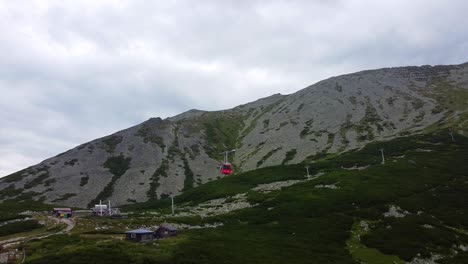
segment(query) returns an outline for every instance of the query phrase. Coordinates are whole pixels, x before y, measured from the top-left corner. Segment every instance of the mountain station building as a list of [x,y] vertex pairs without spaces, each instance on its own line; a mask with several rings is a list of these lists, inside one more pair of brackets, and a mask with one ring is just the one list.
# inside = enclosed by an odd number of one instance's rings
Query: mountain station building
[[139,242],[145,242],[150,241],[154,239],[154,232],[146,229],[135,229],[137,230],[133,230],[127,231],[125,233],[126,237],[125,239],[130,241]]
[[72,209],[70,208],[53,208],[53,215],[54,215],[59,218],[71,218],[72,216]]
[[159,238],[158,239],[167,237],[176,236],[177,234],[177,230],[175,227],[169,226],[161,226],[153,233],[155,234],[155,238]]

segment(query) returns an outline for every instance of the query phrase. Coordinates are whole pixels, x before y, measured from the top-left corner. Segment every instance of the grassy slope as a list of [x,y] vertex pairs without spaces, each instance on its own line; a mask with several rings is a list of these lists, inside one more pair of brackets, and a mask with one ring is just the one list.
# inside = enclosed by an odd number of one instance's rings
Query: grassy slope
[[0,203],[0,222],[16,219],[26,218],[19,213],[30,210],[41,211],[51,211],[54,205],[48,205],[30,200],[24,201],[13,200],[7,200]]
[[[225,226],[212,229],[182,231],[178,238],[164,240],[154,244],[140,245],[109,239],[109,237],[95,238],[86,238],[76,235],[69,237],[52,237],[45,240],[26,244],[30,263],[60,263],[65,261],[73,263],[89,263],[92,256],[102,256],[99,263],[301,263],[358,263],[359,259],[371,263],[388,263],[392,261],[409,260],[417,256],[427,257],[434,253],[444,254],[446,263],[466,263],[466,253],[453,255],[452,247],[467,243],[468,215],[468,139],[459,135],[455,135],[456,142],[452,142],[446,130],[436,133],[371,144],[363,149],[328,159],[319,160],[312,164],[312,173],[325,172],[324,176],[274,192],[263,194],[249,190],[258,184],[303,177],[305,171],[302,165],[281,166],[262,169],[222,179],[190,190],[176,198],[176,203],[197,203],[238,193],[248,193],[249,200],[259,205],[225,215],[199,220],[208,223],[222,220]],[[387,211],[389,205],[396,205],[412,213],[404,218],[386,218],[381,215]],[[166,211],[169,203],[165,200],[128,207],[132,210],[158,209]],[[363,220],[370,222],[371,231],[360,233],[360,243],[355,242],[356,224]],[[341,168],[355,166],[371,165],[367,169],[350,171]],[[319,184],[336,184],[340,189],[314,188]],[[380,147],[385,149],[387,164],[380,164]],[[357,251],[348,252],[350,243],[358,246]],[[53,247],[57,242],[62,246]]]

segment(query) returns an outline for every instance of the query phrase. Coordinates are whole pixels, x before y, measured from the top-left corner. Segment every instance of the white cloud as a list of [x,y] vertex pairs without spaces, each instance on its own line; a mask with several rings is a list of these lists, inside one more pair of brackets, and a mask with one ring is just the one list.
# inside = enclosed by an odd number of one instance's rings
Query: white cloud
[[211,110],[228,108],[276,93],[291,93],[327,77],[360,70],[387,66],[460,63],[465,61],[468,48],[467,16],[468,2],[460,0],[372,1],[368,0],[332,1],[209,1],[111,1],[44,1],[0,1],[0,150],[0,176],[33,164],[81,143],[139,123],[152,116],[168,117],[192,108]]

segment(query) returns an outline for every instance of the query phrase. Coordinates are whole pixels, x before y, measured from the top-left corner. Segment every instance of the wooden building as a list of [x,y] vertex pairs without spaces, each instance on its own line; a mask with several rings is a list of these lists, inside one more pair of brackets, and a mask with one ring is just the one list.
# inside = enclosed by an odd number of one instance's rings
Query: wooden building
[[55,208],[53,209],[53,213],[56,217],[63,218],[71,218],[72,216],[72,209],[70,208]]
[[143,229],[135,229],[137,230],[133,230],[125,232],[126,236],[126,240],[138,242],[143,242],[150,241],[154,239],[154,232],[149,230]]
[[177,230],[175,227],[169,226],[160,226],[154,233],[155,237],[159,239],[159,238],[163,238],[167,237],[176,236],[177,234]]

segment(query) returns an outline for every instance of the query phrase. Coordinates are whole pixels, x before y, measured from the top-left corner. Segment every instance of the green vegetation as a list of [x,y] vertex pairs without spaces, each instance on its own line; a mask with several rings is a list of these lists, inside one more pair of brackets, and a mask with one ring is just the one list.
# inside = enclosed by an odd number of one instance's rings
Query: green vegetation
[[445,80],[437,78],[433,78],[431,85],[435,86],[434,91],[436,92],[432,93],[427,92],[425,95],[435,99],[443,110],[450,111],[465,110],[468,102],[468,90],[466,89],[460,88]]
[[335,90],[341,93],[343,89],[343,88],[339,83],[335,83]]
[[398,99],[394,97],[390,97],[385,99],[386,102],[389,106],[393,106],[395,101]]
[[14,213],[7,212],[1,211],[0,211],[0,222],[13,220],[18,219],[23,219],[29,217],[25,215],[21,215]]
[[326,152],[332,147],[334,141],[335,135],[335,134],[327,132],[327,148],[323,151]]
[[[468,156],[468,138],[455,134],[457,141],[453,143],[446,129],[436,133],[400,138],[385,142],[371,143],[362,149],[347,152],[340,155],[324,155],[311,164],[303,164],[269,167],[228,177],[189,189],[174,199],[181,208],[219,198],[225,198],[245,192],[249,202],[256,206],[222,215],[203,217],[174,217],[166,216],[164,220],[154,220],[154,215],[145,216],[145,209],[165,214],[170,211],[170,199],[151,200],[145,203],[129,205],[122,208],[136,213],[127,220],[98,219],[98,226],[110,226],[104,231],[97,231],[91,226],[78,225],[74,236],[54,236],[38,241],[27,242],[23,246],[28,254],[27,263],[92,263],[95,258],[102,263],[308,263],[401,263],[418,257],[425,258],[433,254],[442,254],[441,263],[465,263],[467,252],[454,253],[455,246],[468,244],[468,209],[466,205],[468,199],[467,162],[462,158]],[[147,226],[163,221],[201,225],[207,223],[222,222],[223,226],[213,228],[182,230],[178,237],[145,244],[132,243],[121,241],[119,233],[126,227]],[[252,191],[258,185],[287,180],[304,180],[297,184],[267,193]],[[383,216],[392,204],[408,212],[405,217],[397,218]],[[305,165],[309,165],[311,176],[321,172],[321,177],[305,180]],[[386,164],[381,164],[379,148],[384,148],[387,159]],[[316,185],[335,184],[339,189],[316,188]],[[362,170],[352,170],[346,169],[354,166],[367,168]],[[361,221],[368,223],[366,227],[360,225]]]
[[131,157],[124,157],[121,153],[121,155],[114,157],[110,157],[106,160],[104,164],[103,164],[105,168],[109,169],[109,170],[115,177],[119,177],[123,175],[128,169],[131,161]]
[[1,199],[5,199],[9,197],[13,197],[21,194],[21,193],[25,190],[21,188],[17,189],[15,188],[14,184],[10,184],[9,186],[4,189],[0,191],[0,197]]
[[5,189],[0,191],[0,197],[4,199],[8,199],[5,201],[15,201],[19,202],[24,201],[29,201],[41,194],[41,193],[30,191],[26,192],[25,190],[21,188],[17,189],[13,186],[15,185],[11,185],[6,188]]
[[94,145],[90,144],[88,146],[88,153],[91,154],[93,153],[95,148]]
[[[158,145],[163,151],[166,146],[162,137],[161,137],[157,134],[158,132],[157,130],[153,130],[148,124],[144,124],[138,131],[136,135],[142,137],[144,142],[146,143],[150,142],[155,144]],[[160,129],[164,129],[166,125],[161,125],[157,128]]]
[[199,145],[194,145],[190,146],[190,148],[191,152],[192,150],[193,155],[191,155],[191,158],[194,159],[194,157],[200,155],[200,149]]
[[28,254],[26,263],[35,264],[83,263],[102,263],[123,264],[134,263],[138,264],[151,263],[171,263],[169,257],[172,252],[172,247],[178,242],[184,240],[183,236],[168,240],[163,240],[155,244],[141,244],[109,239],[105,240],[98,238],[87,238],[76,235],[57,235],[41,240],[34,240],[23,246]]
[[258,120],[262,117],[267,113],[271,111],[274,107],[278,106],[284,100],[280,100],[275,103],[273,103],[265,107],[261,107],[261,111],[252,119],[248,127],[243,130],[241,136],[242,137],[243,137],[248,134],[254,129],[257,124]]
[[[206,112],[194,118],[188,122],[178,123],[176,131],[180,128],[184,137],[191,137],[193,133],[198,133],[202,131],[206,143],[202,146],[207,154],[214,159],[220,159],[221,157],[220,153],[228,149],[232,149],[238,147],[239,131],[243,128],[244,124],[243,118],[239,113],[234,110],[228,111]],[[191,159],[200,154],[200,145],[192,145],[190,148],[192,152],[190,156]]]
[[352,122],[351,123],[352,116],[351,114],[347,114],[345,121],[341,126],[340,129],[340,134],[343,145],[339,152],[344,150],[349,143],[349,141],[346,136],[347,131],[353,129],[354,126]]
[[147,197],[151,200],[153,200],[157,199],[157,196],[156,191],[160,184],[159,185],[159,180],[160,176],[167,177],[167,172],[169,168],[169,163],[167,159],[163,159],[160,166],[157,168],[153,174],[150,179],[151,180],[150,184],[150,188],[147,193]]
[[265,141],[260,143],[259,143],[252,152],[251,152],[247,155],[243,157],[240,163],[240,166],[238,167],[242,167],[244,163],[257,154],[265,144],[266,143]]
[[99,200],[104,200],[112,195],[114,189],[114,185],[117,180],[128,170],[130,166],[131,158],[129,157],[124,157],[121,153],[121,155],[113,157],[109,157],[104,163],[104,167],[109,169],[109,170],[113,175],[112,179],[97,196],[96,198],[88,203],[88,208],[99,202]]
[[286,163],[294,159],[295,155],[297,154],[297,150],[295,149],[293,149],[291,150],[287,152],[286,151],[286,155],[285,157],[281,164],[283,165],[288,164]]
[[[105,147],[104,147],[107,152],[111,154],[114,152],[117,145],[122,142],[123,138],[122,136],[118,135],[112,135],[102,140],[105,145]],[[74,162],[70,165],[73,166]]]
[[[247,172],[241,174],[220,179],[220,180],[209,182],[192,189],[186,191],[178,196],[175,197],[175,202],[179,204],[184,203],[196,204],[204,202],[211,199],[215,199],[237,194],[240,193],[247,192],[259,184],[262,184],[292,179],[302,179],[304,169],[302,165],[290,165],[286,166],[279,166],[269,167]],[[166,207],[164,206],[170,205],[170,199],[162,200],[153,201],[132,205],[123,206],[123,208],[130,211],[139,210],[145,210]],[[313,173],[316,170],[310,169]]]
[[23,179],[29,174],[31,170],[30,168],[26,168],[26,169],[16,172],[7,176],[3,178],[5,182],[9,183],[21,181]]
[[[47,178],[49,175],[49,171],[48,173],[49,166],[45,165],[41,166],[43,167],[36,168],[34,169],[30,167],[14,173],[7,176],[1,179],[5,182],[10,183],[17,182],[22,180],[29,175],[38,174],[40,174],[39,179],[33,179],[30,183],[26,183],[26,185],[31,186],[30,188],[41,183],[43,179]],[[48,176],[43,176],[46,175]]]
[[[434,134],[395,139],[391,141],[373,143],[358,151],[351,151],[340,155],[326,156],[312,164],[310,169],[312,175],[320,171],[326,173],[321,177],[274,192],[263,194],[250,191],[259,184],[303,178],[305,165],[280,166],[265,168],[226,178],[194,188],[175,198],[177,204],[196,204],[213,199],[230,196],[240,193],[247,193],[251,202],[260,204],[255,207],[212,218],[207,218],[202,221],[222,221],[225,226],[212,230],[187,231],[187,241],[178,245],[172,261],[176,262],[191,257],[197,261],[212,263],[266,262],[271,263],[303,263],[313,259],[320,263],[354,263],[361,260],[370,263],[400,263],[415,258],[419,252],[425,258],[431,253],[444,255],[446,260],[462,261],[459,256],[449,253],[453,245],[468,243],[468,238],[466,234],[468,209],[465,202],[468,197],[468,184],[465,179],[468,164],[459,158],[468,156],[468,139],[457,134],[457,142],[453,143],[445,130]],[[127,209],[136,210],[163,208],[169,207],[168,199],[150,203],[133,205]],[[404,218],[383,217],[391,204],[395,204],[411,213]],[[334,190],[313,188],[319,184],[337,184],[341,188]],[[387,158],[387,165],[380,164],[379,148],[384,148]],[[370,223],[368,231],[364,231],[357,225],[362,219]],[[340,169],[353,166],[371,166],[361,171]],[[232,252],[227,260],[216,252]],[[283,252],[284,247],[292,250],[291,254]],[[431,152],[417,150],[430,148]]]
[[53,179],[49,179],[45,181],[44,182],[44,186],[46,187],[50,186],[57,181],[56,180],[55,178],[51,178]]
[[423,120],[425,116],[425,112],[423,111],[419,111],[417,115],[414,117],[413,121],[414,123],[418,123],[422,121]]
[[[303,138],[308,135],[313,133],[313,130],[312,132],[311,128],[313,121],[313,119],[311,119],[304,123],[306,124],[306,125],[300,133],[300,137]],[[320,133],[323,131],[317,131],[319,132],[314,132],[316,133]],[[320,136],[321,135],[316,135],[316,137]]]
[[359,134],[358,140],[363,141],[370,141],[374,139],[374,130],[371,125],[375,125],[377,127],[377,131],[381,132],[383,129],[382,125],[378,122],[381,122],[382,120],[378,114],[376,110],[372,105],[369,98],[367,98],[367,103],[364,117],[360,120],[358,124],[355,125],[356,132]]
[[9,235],[17,233],[25,232],[29,231],[42,227],[36,220],[23,220],[25,221],[20,221],[11,223],[1,226],[0,227],[0,237]]
[[183,158],[184,168],[185,179],[184,182],[184,188],[183,190],[185,191],[189,189],[193,188],[194,184],[194,176],[193,172],[190,168],[189,164],[186,158],[185,157]]
[[68,161],[65,161],[64,164],[66,166],[74,166],[78,161],[78,159],[72,159]]
[[42,182],[50,176],[48,171],[46,169],[43,173],[38,176],[36,176],[31,180],[29,182],[25,183],[24,187],[25,189],[29,189],[34,187],[38,185],[44,183]]
[[59,198],[53,200],[52,202],[54,203],[68,200],[68,199],[77,195],[76,193],[66,193],[64,194]]
[[417,98],[413,98],[411,101],[412,107],[417,110],[421,109],[424,105],[424,103],[421,99]]
[[268,128],[270,120],[269,119],[265,119],[264,121],[263,119],[263,127],[264,129]]
[[275,153],[283,148],[281,147],[277,147],[279,148],[276,148],[270,151],[266,154],[265,155],[262,159],[257,162],[257,167],[259,167],[269,158]]
[[47,205],[31,200],[27,201],[7,200],[0,203],[0,222],[5,221],[16,219],[21,219],[27,217],[19,213],[29,210],[44,211],[48,211],[52,209],[52,205]]
[[296,110],[298,112],[299,112],[303,109],[304,105],[304,103],[301,103]]
[[364,244],[374,247],[387,254],[392,254],[400,256],[403,260],[408,261],[415,257],[415,253],[420,253],[422,258],[430,258],[432,252],[436,252],[445,255],[450,255],[452,245],[457,244],[458,240],[464,243],[468,242],[468,236],[461,237],[443,225],[436,219],[429,215],[410,215],[403,218],[387,218],[378,223],[371,233],[363,237]]
[[461,113],[457,113],[457,111],[462,111],[466,110],[466,105],[468,102],[468,90],[456,86],[444,80],[442,80],[434,77],[431,84],[435,86],[433,93],[426,93],[425,95],[436,100],[438,105],[432,110],[432,113],[443,113],[443,117],[440,121],[425,129],[426,132],[432,132],[449,128],[461,132],[468,130],[468,113],[465,112]]
[[361,237],[369,232],[369,231],[360,226],[359,221],[353,224],[350,237],[347,241],[347,247],[353,258],[357,260],[365,263],[382,264],[404,264],[404,262],[396,256],[386,255],[376,249],[372,248],[367,248],[361,241]]
[[206,152],[211,158],[216,159],[220,159],[221,155],[219,154],[227,149],[233,149],[237,147],[237,142],[239,137],[239,133],[243,126],[243,120],[241,116],[235,114],[231,115],[215,114],[208,118],[206,115],[201,122],[206,134],[206,144],[204,148]]
[[89,175],[85,175],[87,176],[81,177],[80,182],[80,187],[83,187],[84,186],[88,183],[89,179]]

